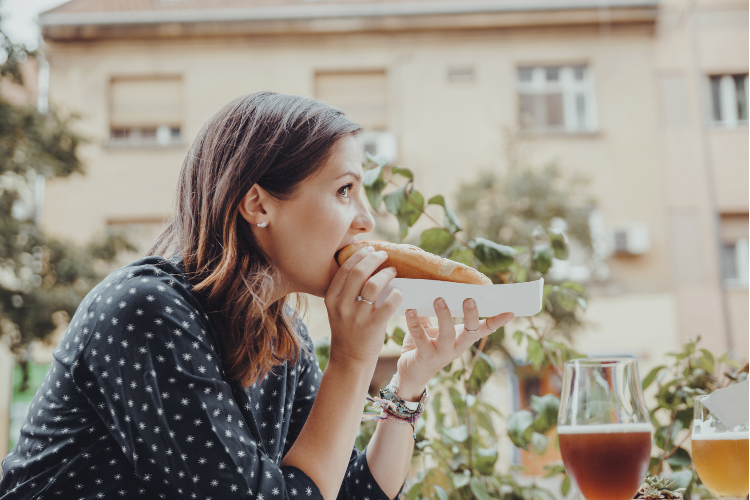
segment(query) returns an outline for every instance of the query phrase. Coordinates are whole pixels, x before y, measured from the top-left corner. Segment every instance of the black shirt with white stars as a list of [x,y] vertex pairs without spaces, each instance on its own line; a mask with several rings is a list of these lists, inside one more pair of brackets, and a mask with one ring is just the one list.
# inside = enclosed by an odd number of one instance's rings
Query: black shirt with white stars
[[[142,258],[116,271],[91,290],[80,305],[54,354],[54,360],[31,404],[17,444],[2,462],[0,499],[206,499],[249,498],[259,500],[294,499],[324,499],[318,488],[302,470],[279,464],[297,438],[311,410],[322,376],[316,357],[302,352],[296,364],[276,366],[263,380],[247,388],[225,377],[218,351],[217,334],[192,290],[178,258],[151,257]],[[373,477],[367,464],[366,453],[354,447],[337,499],[376,500],[388,499]],[[285,314],[294,315],[294,327],[314,353],[307,328],[292,308],[286,305]]]

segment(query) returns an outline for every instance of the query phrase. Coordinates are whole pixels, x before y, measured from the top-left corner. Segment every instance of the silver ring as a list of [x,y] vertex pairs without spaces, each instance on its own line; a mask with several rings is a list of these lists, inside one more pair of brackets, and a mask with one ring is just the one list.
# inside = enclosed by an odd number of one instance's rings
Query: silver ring
[[358,301],[362,301],[367,303],[371,305],[374,304],[374,301],[371,301],[364,299],[360,294],[357,298]]
[[[476,332],[480,330],[482,326],[481,322],[477,329],[474,329],[474,330],[466,328],[464,324],[464,330],[472,333]],[[486,323],[486,318],[484,321],[484,325],[487,326]]]

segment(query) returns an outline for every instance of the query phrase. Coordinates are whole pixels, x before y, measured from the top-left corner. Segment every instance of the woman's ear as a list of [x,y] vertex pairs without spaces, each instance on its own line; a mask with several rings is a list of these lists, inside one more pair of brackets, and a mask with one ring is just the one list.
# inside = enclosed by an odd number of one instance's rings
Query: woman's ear
[[267,209],[271,203],[270,197],[264,189],[256,184],[253,184],[249,191],[242,198],[238,209],[241,216],[250,224],[255,225],[265,222],[268,223],[270,219],[270,215]]

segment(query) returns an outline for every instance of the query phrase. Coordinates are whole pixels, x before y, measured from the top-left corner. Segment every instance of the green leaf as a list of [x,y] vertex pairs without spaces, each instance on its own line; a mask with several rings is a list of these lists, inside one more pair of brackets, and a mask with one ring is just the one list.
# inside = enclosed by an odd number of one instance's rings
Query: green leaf
[[476,415],[480,426],[481,426],[491,434],[489,435],[494,435],[495,431],[493,423],[489,414],[485,411],[477,410]]
[[401,346],[403,346],[403,342],[406,334],[405,331],[400,328],[401,327],[396,326],[393,331],[391,335],[391,337],[394,341],[396,343]]
[[581,294],[585,293],[585,287],[579,283],[570,281],[566,281],[560,285],[561,288],[566,289],[570,289],[575,291]]
[[527,278],[527,271],[526,267],[521,267],[517,273],[515,277],[515,282],[518,283],[526,282]]
[[371,205],[376,212],[379,211],[382,200],[382,192],[387,184],[382,178],[375,180],[371,186],[365,186],[366,195]]
[[660,371],[666,368],[663,364],[653,368],[642,381],[642,389],[644,390],[653,382]]
[[407,191],[408,183],[384,196],[384,201],[387,209],[396,216],[400,226],[399,240],[403,239],[406,235],[409,227],[413,226],[420,216],[422,212],[424,201],[423,195],[414,189],[410,193]]
[[569,253],[567,240],[562,230],[558,228],[553,228],[549,227],[547,231],[551,247],[553,250],[555,258],[562,260],[567,260]]
[[476,470],[485,475],[492,475],[494,472],[495,463],[497,462],[498,452],[496,448],[480,448],[474,451],[473,456],[473,464]]
[[522,331],[515,331],[513,335],[514,340],[518,343],[516,344],[520,346],[525,336],[524,332]]
[[479,356],[473,370],[472,375],[468,383],[469,387],[475,391],[479,391],[495,371],[496,369],[495,365],[491,358],[485,353],[480,351],[478,354]]
[[508,434],[512,442],[517,446],[528,450],[528,446],[533,430],[532,425],[534,419],[532,413],[526,410],[521,410],[512,414],[511,414],[507,421]]
[[422,232],[419,247],[428,252],[439,255],[443,254],[455,241],[451,233],[443,228],[431,228]]
[[531,397],[531,405],[537,414],[533,424],[534,430],[540,433],[546,433],[553,426],[557,423],[560,401],[555,395],[550,394],[540,397],[533,395]]
[[539,370],[544,363],[546,358],[545,354],[540,343],[535,339],[528,337],[527,350],[527,356],[530,363],[531,363],[535,370]]
[[567,496],[568,492],[570,491],[571,485],[571,481],[570,477],[566,474],[566,475],[562,482],[561,487],[561,492],[563,496]]
[[442,431],[443,435],[447,436],[450,439],[455,442],[463,442],[467,440],[468,434],[467,430],[466,425],[460,425],[460,426],[448,428],[444,428]]
[[392,173],[394,174],[398,174],[409,179],[411,181],[413,181],[414,176],[412,171],[411,170],[407,168],[397,167],[393,167],[392,169]]
[[548,442],[548,438],[544,435],[537,432],[532,432],[530,442],[532,449],[537,455],[543,455],[547,447]]
[[554,256],[554,252],[549,244],[538,244],[533,246],[532,255],[532,269],[533,269],[545,275],[552,266],[552,259]]
[[692,462],[690,456],[686,450],[682,448],[678,448],[674,454],[666,460],[667,462],[673,470],[690,466]]
[[442,428],[444,415],[441,410],[441,402],[443,394],[442,392],[438,392],[432,399],[432,407],[435,415],[435,419],[436,425],[438,432]]
[[445,201],[443,195],[436,195],[428,200],[428,204],[434,204],[442,206],[445,214],[444,219],[444,225],[451,233],[455,233],[463,229],[458,219],[452,210],[448,206]]
[[692,484],[693,480],[693,474],[692,469],[686,468],[672,474],[669,479],[672,481],[675,481],[675,488],[688,488]]
[[703,355],[701,358],[703,365],[704,370],[710,373],[714,372],[715,364],[715,360],[713,354],[705,348],[700,349]]
[[489,500],[489,497],[487,489],[484,483],[477,478],[471,478],[470,484],[470,488],[475,497],[479,500]]
[[496,330],[488,336],[490,341],[493,345],[498,346],[504,341],[505,337],[505,326],[502,326]]
[[518,251],[511,247],[502,245],[486,239],[477,237],[472,240],[469,244],[473,251],[475,256],[487,267],[494,272],[505,271],[513,263]]
[[368,187],[373,186],[378,179],[383,180],[383,169],[384,165],[382,164],[370,169],[364,170],[363,181],[363,186]]
[[474,257],[473,252],[470,248],[462,247],[457,247],[450,253],[449,259],[461,263],[470,267],[474,267]]
[[420,492],[421,487],[421,483],[416,483],[410,488],[408,493],[407,494],[407,500],[417,500],[418,497]]
[[464,411],[465,404],[463,398],[462,394],[457,391],[454,387],[449,387],[449,394],[453,403],[455,410],[460,413]]
[[437,485],[433,485],[434,488],[439,500],[448,500],[448,496],[445,490],[441,487]]
[[384,200],[386,207],[391,214],[398,215],[403,210],[403,206],[407,203],[407,193],[406,191],[408,184],[405,184],[384,196]]
[[462,473],[457,473],[453,475],[453,480],[454,486],[458,489],[470,483],[471,477],[470,475]]

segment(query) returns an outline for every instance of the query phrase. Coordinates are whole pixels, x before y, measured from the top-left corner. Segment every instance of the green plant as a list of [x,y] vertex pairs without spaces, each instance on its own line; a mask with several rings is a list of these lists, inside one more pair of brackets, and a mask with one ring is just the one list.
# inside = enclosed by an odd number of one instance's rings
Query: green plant
[[[552,492],[534,483],[527,485],[517,482],[515,474],[519,467],[502,474],[495,473],[498,456],[497,431],[493,418],[505,418],[496,408],[482,397],[482,390],[497,368],[496,357],[513,364],[518,362],[510,353],[508,342],[524,344],[527,354],[526,361],[538,371],[549,365],[559,372],[562,362],[581,355],[570,348],[565,341],[572,328],[561,328],[562,323],[576,324],[576,313],[586,309],[585,288],[580,284],[568,281],[561,283],[545,283],[542,312],[526,319],[527,326],[516,330],[511,339],[503,326],[468,351],[465,358],[456,360],[442,369],[429,383],[432,401],[427,411],[435,421],[435,433],[427,433],[424,419],[420,419],[417,429],[418,442],[414,456],[428,456],[439,465],[426,471],[417,471],[417,483],[407,485],[404,495],[406,499],[429,498],[474,499],[499,498],[554,499]],[[474,267],[490,277],[494,283],[510,283],[536,280],[546,275],[553,263],[552,258],[568,259],[568,242],[564,232],[535,221],[529,235],[529,244],[509,246],[477,235],[465,242],[458,234],[464,226],[441,194],[426,200],[414,186],[414,174],[410,169],[377,164],[365,166],[364,184],[367,197],[375,211],[381,211],[381,205],[399,221],[398,241],[403,241],[422,215],[431,220],[435,226],[420,232],[418,245],[425,250]],[[556,424],[559,401],[553,394],[542,397],[533,396],[531,408],[511,414],[507,419],[508,435],[516,445],[540,454],[544,452],[549,442],[548,433]],[[361,449],[371,439],[376,422],[363,422],[356,444]],[[442,222],[425,213],[426,205],[437,205],[443,208]],[[386,337],[401,345],[406,332],[397,327]],[[318,355],[326,358],[327,344],[318,344]],[[571,481],[564,476],[563,489],[566,493]],[[445,407],[451,409],[444,413],[442,401],[450,401]],[[549,475],[561,473],[555,469]]]
[[[71,129],[76,115],[62,117],[52,106],[48,112],[39,112],[34,103],[17,104],[0,95],[0,333],[8,341],[12,350],[17,353],[23,374],[21,390],[25,387],[28,375],[24,349],[31,340],[45,338],[56,326],[52,314],[63,311],[63,322],[74,313],[84,296],[106,274],[96,265],[111,262],[120,250],[136,250],[122,235],[112,234],[100,241],[81,246],[50,237],[42,232],[35,221],[34,186],[39,176],[46,178],[64,177],[83,172],[83,166],[77,155],[77,147],[86,140]],[[5,52],[5,61],[0,66],[0,77],[6,85],[23,86],[21,66],[27,59],[39,56],[35,51],[28,51],[24,45],[12,43],[0,30],[0,49]]]
[[698,347],[700,335],[694,340],[688,341],[683,347],[682,351],[669,353],[670,363],[653,368],[643,379],[642,386],[644,391],[656,382],[656,393],[655,404],[649,411],[654,431],[654,442],[657,452],[651,459],[649,466],[649,474],[656,476],[669,471],[671,479],[681,488],[685,488],[687,497],[693,493],[699,492],[710,496],[701,483],[688,452],[684,447],[691,434],[694,406],[693,396],[708,394],[717,389],[747,378],[747,372],[734,373],[740,365],[725,354],[717,358],[707,349]]
[[[473,499],[533,500],[554,498],[554,493],[534,483],[521,485],[515,473],[523,471],[523,467],[515,466],[500,474],[495,473],[498,456],[497,431],[493,418],[505,419],[507,435],[516,446],[541,455],[553,439],[560,400],[554,395],[532,396],[530,406],[505,416],[484,398],[482,390],[497,368],[497,358],[514,365],[518,362],[511,354],[509,341],[525,350],[524,362],[537,372],[551,368],[562,379],[561,369],[564,362],[582,355],[570,347],[570,335],[583,324],[578,315],[587,310],[586,290],[581,284],[569,281],[554,284],[545,279],[542,310],[536,316],[524,318],[526,325],[508,336],[504,326],[471,348],[466,355],[443,368],[429,383],[432,400],[424,415],[434,420],[435,432],[428,432],[424,417],[418,423],[414,457],[430,457],[437,466],[416,471],[417,481],[407,483],[402,497],[410,500],[438,498],[442,500]],[[524,244],[509,246],[477,235],[465,241],[458,234],[464,226],[440,194],[427,200],[414,187],[414,175],[409,169],[376,164],[366,166],[364,181],[366,194],[376,212],[383,205],[399,222],[398,240],[403,241],[422,214],[434,222],[434,227],[422,231],[418,243],[423,249],[477,268],[498,284],[535,280],[546,275],[552,264],[552,257],[563,260],[568,258],[568,243],[564,233],[533,219],[522,227],[531,227]],[[733,374],[721,368],[736,368],[736,363],[725,355],[717,358],[707,350],[697,348],[698,339],[685,344],[681,352],[669,354],[673,363],[654,368],[642,381],[644,390],[655,382],[657,386],[656,405],[650,410],[657,453],[651,460],[650,473],[655,476],[670,468],[670,487],[685,488],[686,494],[697,492],[707,493],[695,472],[689,455],[683,446],[689,434],[694,394],[706,394],[719,387],[746,377],[746,373]],[[572,484],[561,461],[545,466],[546,477],[559,476],[562,495],[567,495]],[[376,422],[363,422],[355,445],[362,450],[376,429]],[[524,171],[515,173],[537,187],[552,188],[550,172],[544,173],[548,181],[536,181],[533,172]],[[425,212],[425,205],[441,205],[444,216],[440,222]],[[405,332],[397,327],[385,337],[402,346]],[[322,370],[327,360],[328,344],[322,343],[316,346]],[[651,488],[662,488],[658,479],[652,478]],[[394,181],[399,177],[406,180],[402,185]],[[364,410],[370,412],[374,409],[368,403]],[[386,193],[388,185],[396,188]]]
[[676,481],[672,481],[659,477],[647,477],[635,498],[646,500],[682,500],[683,496],[684,488],[671,489],[676,487]]

